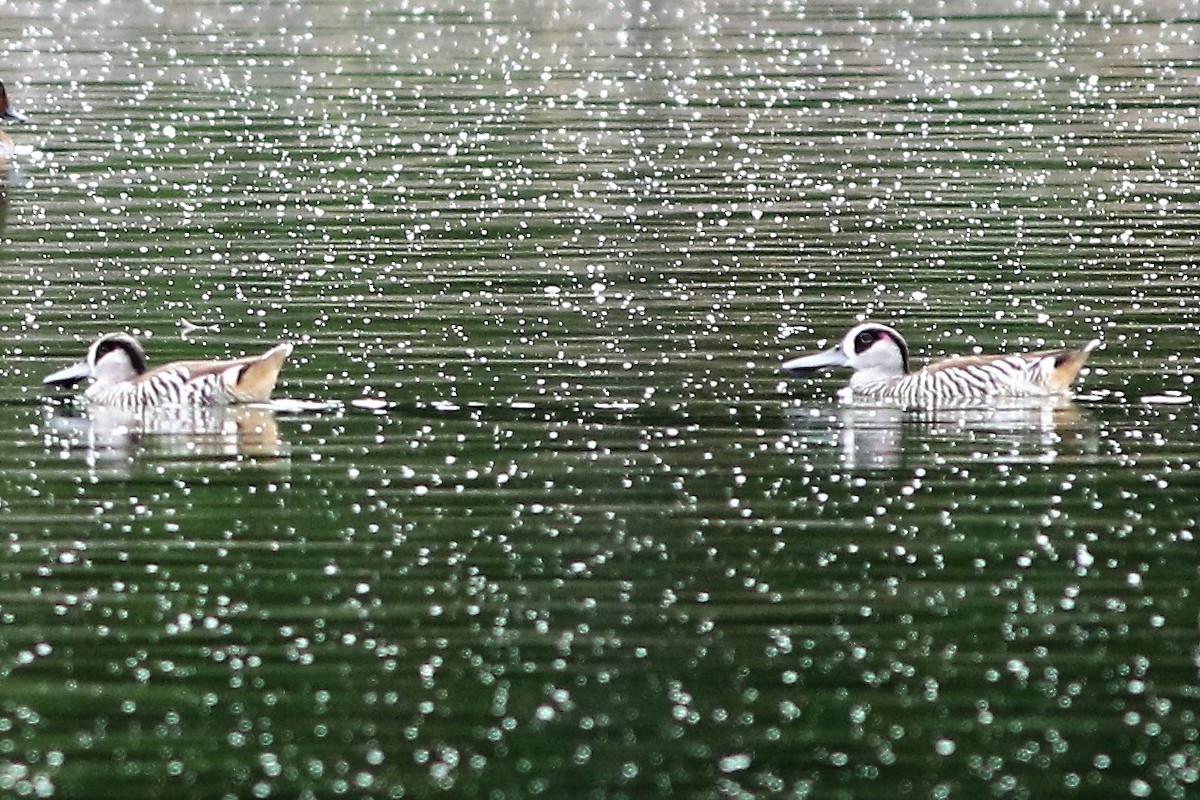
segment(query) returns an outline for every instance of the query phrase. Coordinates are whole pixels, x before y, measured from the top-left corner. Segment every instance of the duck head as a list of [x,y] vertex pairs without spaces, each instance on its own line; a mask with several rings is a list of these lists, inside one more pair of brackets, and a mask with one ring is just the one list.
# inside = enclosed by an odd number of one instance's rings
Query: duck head
[[873,380],[883,380],[901,377],[908,373],[908,347],[902,336],[892,328],[881,324],[869,322],[857,326],[848,331],[837,345],[821,353],[800,356],[783,363],[780,368],[794,375],[805,376],[822,369],[845,366],[853,369],[857,377],[863,377]]
[[115,333],[102,336],[92,344],[85,359],[78,363],[55,372],[43,378],[43,385],[68,387],[88,378],[93,378],[98,384],[111,384],[130,380],[147,371],[147,363],[144,351],[136,339],[124,333]]

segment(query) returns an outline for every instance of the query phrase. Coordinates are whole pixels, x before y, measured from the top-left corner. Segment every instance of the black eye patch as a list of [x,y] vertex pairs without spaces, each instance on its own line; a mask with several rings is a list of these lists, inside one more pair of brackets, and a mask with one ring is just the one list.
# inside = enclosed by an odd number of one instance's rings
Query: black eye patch
[[107,340],[100,343],[96,349],[96,360],[98,361],[110,353],[123,349],[123,344],[115,340]]
[[145,357],[139,348],[121,339],[114,338],[103,341],[96,348],[95,358],[97,362],[110,353],[120,350],[125,352],[136,374],[144,373],[147,369]]
[[861,354],[874,344],[879,339],[880,334],[874,331],[861,331],[855,338],[854,345],[856,354]]

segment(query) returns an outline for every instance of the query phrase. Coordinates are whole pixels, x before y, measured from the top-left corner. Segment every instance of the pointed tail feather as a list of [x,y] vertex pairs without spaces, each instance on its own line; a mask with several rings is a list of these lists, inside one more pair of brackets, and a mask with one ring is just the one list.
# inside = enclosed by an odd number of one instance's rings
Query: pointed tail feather
[[282,343],[241,367],[236,379],[230,390],[241,402],[265,402],[269,400],[284,362],[294,349],[291,343]]
[[1078,350],[1065,350],[1055,354],[1054,367],[1047,381],[1056,392],[1066,392],[1085,364],[1091,352],[1098,348],[1101,344],[1100,339],[1093,339]]

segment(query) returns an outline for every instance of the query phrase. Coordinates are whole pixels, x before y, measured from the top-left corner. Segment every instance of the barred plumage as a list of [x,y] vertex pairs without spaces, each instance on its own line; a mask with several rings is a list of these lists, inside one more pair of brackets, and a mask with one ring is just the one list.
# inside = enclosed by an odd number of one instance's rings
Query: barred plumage
[[246,402],[264,402],[269,399],[283,363],[292,350],[292,345],[286,343],[278,345],[262,355],[222,362],[206,361],[175,362],[152,370],[148,369],[144,352],[137,340],[125,334],[104,335],[92,345],[84,361],[46,377],[43,382],[48,385],[72,385],[86,378],[93,378],[85,394],[91,402],[123,410],[135,411],[158,406],[215,406]]
[[1010,397],[1040,397],[1065,394],[1099,340],[1093,340],[1078,350],[1064,350],[1008,355],[976,356],[943,359],[915,372],[908,372],[908,345],[895,329],[876,323],[865,323],[850,330],[836,347],[822,353],[798,357],[782,364],[784,370],[797,375],[806,375],[816,370],[836,366],[848,366],[854,370],[848,385],[853,395],[867,398],[917,404]]

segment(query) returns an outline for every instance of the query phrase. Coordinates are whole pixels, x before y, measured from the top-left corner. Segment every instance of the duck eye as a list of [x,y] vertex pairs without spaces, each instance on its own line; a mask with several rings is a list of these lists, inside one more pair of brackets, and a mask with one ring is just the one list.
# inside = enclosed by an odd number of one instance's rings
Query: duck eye
[[858,334],[856,338],[856,342],[859,346],[864,347],[870,345],[875,341],[875,335],[869,331],[865,331]]
[[120,349],[120,345],[112,341],[104,341],[97,346],[95,356],[97,361],[110,353]]

